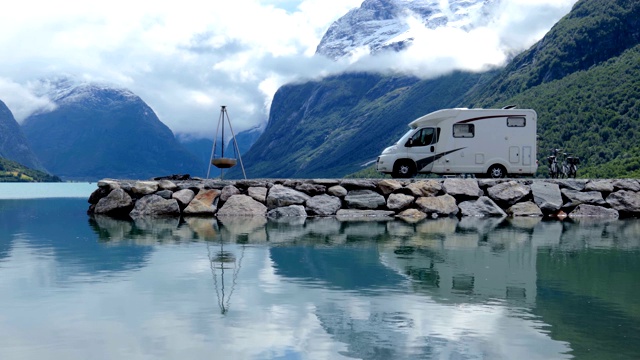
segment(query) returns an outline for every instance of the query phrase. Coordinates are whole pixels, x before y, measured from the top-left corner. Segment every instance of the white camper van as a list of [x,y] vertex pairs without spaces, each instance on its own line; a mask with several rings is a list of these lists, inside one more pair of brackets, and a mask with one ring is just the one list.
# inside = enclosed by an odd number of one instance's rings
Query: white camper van
[[530,109],[517,109],[511,106],[501,109],[472,109],[460,108],[439,110],[423,116],[409,123],[410,130],[395,144],[385,149],[377,159],[377,171],[390,174],[395,178],[408,178],[420,173],[432,173],[442,175],[474,174],[478,177],[502,178],[509,176],[529,176],[535,174],[537,167],[536,133],[537,113]]

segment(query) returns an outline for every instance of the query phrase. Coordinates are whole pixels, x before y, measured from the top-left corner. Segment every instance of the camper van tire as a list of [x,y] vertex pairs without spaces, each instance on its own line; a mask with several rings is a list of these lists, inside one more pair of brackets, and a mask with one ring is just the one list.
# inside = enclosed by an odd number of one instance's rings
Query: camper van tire
[[413,162],[409,160],[400,160],[395,163],[393,172],[392,173],[392,178],[413,178],[416,174],[416,170],[415,166]]
[[488,177],[493,178],[504,178],[507,176],[507,172],[505,168],[501,165],[497,164],[494,164],[489,168],[487,173]]

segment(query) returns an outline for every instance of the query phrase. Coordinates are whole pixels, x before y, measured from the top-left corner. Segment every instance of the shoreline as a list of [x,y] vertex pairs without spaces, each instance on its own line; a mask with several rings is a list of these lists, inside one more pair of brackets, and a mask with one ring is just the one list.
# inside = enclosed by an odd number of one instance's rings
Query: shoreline
[[104,179],[96,183],[98,187],[89,197],[88,215],[98,214],[121,218],[160,217],[215,217],[244,216],[283,217],[330,216],[359,219],[389,219],[398,218],[411,221],[442,217],[495,217],[594,218],[617,218],[640,217],[640,182],[636,179],[467,179],[459,178],[429,179],[249,179],[242,180],[194,179],[174,180],[162,178],[158,180],[126,180]]

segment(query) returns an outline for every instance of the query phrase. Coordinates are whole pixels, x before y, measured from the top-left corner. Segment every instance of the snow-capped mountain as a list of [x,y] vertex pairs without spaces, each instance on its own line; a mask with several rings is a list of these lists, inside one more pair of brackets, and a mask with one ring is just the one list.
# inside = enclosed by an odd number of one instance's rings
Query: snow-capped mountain
[[408,46],[412,41],[408,19],[412,18],[420,20],[426,28],[432,29],[444,26],[453,26],[459,28],[465,28],[474,26],[476,19],[482,19],[480,15],[489,6],[501,0],[365,0],[360,7],[352,10],[332,24],[323,37],[317,48],[316,53],[336,60],[362,50],[372,53],[387,49],[399,51]]

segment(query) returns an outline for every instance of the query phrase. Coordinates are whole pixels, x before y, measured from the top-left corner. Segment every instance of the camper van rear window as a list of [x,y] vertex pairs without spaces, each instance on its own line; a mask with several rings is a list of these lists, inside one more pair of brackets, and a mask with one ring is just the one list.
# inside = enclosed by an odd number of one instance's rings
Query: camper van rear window
[[525,117],[508,117],[507,120],[507,126],[510,127],[525,127],[526,123],[526,121]]
[[453,127],[453,137],[458,138],[470,138],[474,137],[475,131],[475,129],[474,124],[454,124]]

